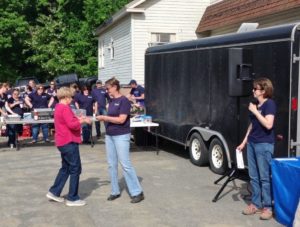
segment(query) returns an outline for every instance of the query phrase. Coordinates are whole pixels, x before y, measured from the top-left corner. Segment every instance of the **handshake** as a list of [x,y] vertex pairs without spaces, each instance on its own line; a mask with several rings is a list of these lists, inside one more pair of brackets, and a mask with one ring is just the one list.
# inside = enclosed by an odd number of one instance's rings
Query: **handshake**
[[92,122],[90,118],[86,116],[80,116],[78,117],[80,124],[86,123],[87,124],[91,124]]

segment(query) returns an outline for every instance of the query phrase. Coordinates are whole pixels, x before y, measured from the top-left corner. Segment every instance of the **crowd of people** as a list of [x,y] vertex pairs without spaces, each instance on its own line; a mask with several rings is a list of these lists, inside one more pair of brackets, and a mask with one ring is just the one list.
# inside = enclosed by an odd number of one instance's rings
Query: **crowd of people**
[[[77,84],[71,84],[70,87],[62,87],[56,90],[55,81],[50,81],[50,87],[46,91],[42,84],[36,84],[32,79],[28,84],[24,93],[21,95],[19,90],[15,88],[10,88],[9,83],[0,83],[0,111],[1,116],[16,114],[22,117],[25,111],[29,111],[40,108],[54,108],[55,144],[60,152],[62,165],[57,175],[53,184],[46,195],[48,199],[60,202],[64,202],[68,206],[82,206],[86,204],[85,200],[81,200],[78,194],[79,182],[79,178],[81,171],[81,163],[79,149],[79,144],[84,143],[89,143],[91,132],[91,116],[95,116],[96,122],[95,122],[97,137],[101,138],[101,121],[105,123],[106,131],[105,141],[106,145],[107,158],[111,180],[111,193],[106,200],[112,201],[120,197],[120,189],[118,183],[118,162],[120,162],[125,180],[131,197],[131,203],[138,203],[144,199],[143,191],[136,174],[135,170],[130,161],[129,151],[130,143],[130,118],[131,104],[138,105],[144,108],[144,88],[139,85],[133,79],[129,84],[131,88],[130,94],[125,97],[120,92],[120,84],[117,79],[112,78],[106,82],[104,87],[101,80],[96,80],[96,87],[92,90],[86,86],[79,88]],[[38,142],[38,135],[41,127],[44,142],[49,142],[48,134],[49,128],[49,124],[32,124],[32,143]],[[15,147],[16,134],[22,133],[22,125],[16,125],[8,124],[8,146]],[[60,195],[66,182],[70,176],[69,191],[66,201]],[[77,116],[72,109],[84,109],[86,114]]]
[[[59,101],[57,95],[57,90],[55,81],[51,81],[47,90],[42,84],[36,84],[34,80],[30,80],[26,86],[25,91],[21,92],[16,88],[12,88],[9,83],[0,83],[0,116],[15,115],[23,116],[24,112],[28,112],[38,108],[51,108],[55,109]],[[84,109],[87,116],[107,115],[107,104],[110,98],[101,80],[97,80],[95,88],[92,89],[86,86],[79,88],[77,84],[71,84],[70,87],[73,92],[72,99],[70,105],[73,109]],[[53,125],[49,124],[33,124],[31,129],[32,135],[32,140],[30,143],[34,144],[38,142],[38,136],[41,128],[43,136],[43,141],[47,143],[49,142],[49,129],[53,128]],[[135,87],[137,84],[134,80],[129,83],[132,87],[131,94],[129,94],[128,98],[137,105],[144,107],[144,91],[141,86]],[[17,134],[22,134],[22,125],[8,125],[7,130],[8,140],[7,145],[12,148],[16,146],[15,142]],[[82,124],[81,128],[82,132],[82,139],[84,144],[89,144],[91,141],[91,125],[87,124]],[[101,126],[100,122],[95,122],[96,131],[96,135],[98,139],[101,137]]]
[[[111,181],[111,193],[106,200],[112,201],[119,198],[121,194],[118,181],[118,162],[121,165],[132,203],[138,203],[144,199],[143,190],[130,160],[129,150],[130,144],[130,111],[133,104],[144,108],[145,102],[144,88],[134,80],[130,80],[131,92],[126,96],[120,94],[120,82],[114,77],[105,82],[104,87],[101,80],[97,80],[96,87],[92,90],[85,86],[80,89],[77,84],[73,84],[69,87],[63,87],[57,90],[53,80],[50,84],[50,88],[45,91],[43,85],[35,85],[34,81],[30,81],[25,92],[22,97],[18,89],[11,88],[7,83],[0,83],[0,116],[11,114],[23,115],[25,109],[54,107],[55,143],[61,154],[62,165],[52,186],[46,196],[50,199],[59,202],[65,202],[67,206],[82,206],[87,203],[79,198],[78,192],[81,163],[79,149],[80,142],[89,143],[91,127],[91,116],[95,114],[97,138],[101,136],[100,122],[104,122],[106,130],[105,141],[107,159]],[[236,149],[243,150],[246,146],[249,172],[252,189],[252,202],[241,212],[247,216],[260,212],[260,218],[266,220],[273,216],[272,205],[271,180],[270,164],[273,154],[275,141],[273,128],[276,112],[276,105],[272,99],[273,89],[272,82],[266,78],[260,78],[253,81],[253,93],[256,103],[249,103],[249,112],[250,124],[242,142]],[[33,143],[37,142],[39,128],[42,128],[44,141],[48,143],[48,124],[36,124],[32,126]],[[23,130],[17,125],[9,125],[8,130],[9,139],[7,145],[14,145],[15,133]],[[60,195],[66,182],[70,176],[69,191],[66,201]],[[71,109],[85,109],[87,116],[76,116]]]

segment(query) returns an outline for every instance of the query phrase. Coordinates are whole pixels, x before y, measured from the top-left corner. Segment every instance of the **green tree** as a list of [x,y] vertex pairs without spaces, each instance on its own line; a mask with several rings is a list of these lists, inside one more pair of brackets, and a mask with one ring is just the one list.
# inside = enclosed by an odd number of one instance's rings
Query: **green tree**
[[22,50],[24,47],[24,42],[29,36],[28,30],[29,26],[27,19],[24,15],[26,11],[23,9],[28,9],[27,0],[19,1],[1,0],[0,3],[0,75],[1,81],[12,81],[19,76],[20,72],[24,69],[24,61],[27,57],[23,55]]
[[16,77],[28,75],[35,75],[42,81],[47,79],[51,79],[55,76],[61,74],[75,72],[82,76],[97,75],[97,41],[93,34],[97,26],[107,19],[115,12],[129,2],[129,0],[20,0],[16,1],[6,0],[1,0],[0,7],[0,81],[10,80],[14,81]]

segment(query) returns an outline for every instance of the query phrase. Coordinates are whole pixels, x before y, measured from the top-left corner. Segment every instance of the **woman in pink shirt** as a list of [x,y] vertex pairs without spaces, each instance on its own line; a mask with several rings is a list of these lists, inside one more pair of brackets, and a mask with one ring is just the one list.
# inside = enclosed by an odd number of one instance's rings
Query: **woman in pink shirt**
[[59,171],[53,185],[49,190],[46,197],[57,202],[64,202],[64,198],[60,197],[60,195],[67,180],[70,175],[69,193],[66,202],[66,206],[82,206],[86,204],[85,200],[80,200],[78,193],[79,182],[79,178],[81,171],[81,163],[79,149],[79,143],[81,143],[81,124],[86,123],[91,125],[91,119],[84,117],[76,117],[70,108],[70,104],[72,100],[72,91],[67,87],[61,87],[57,92],[57,98],[59,99],[59,103],[56,106],[54,114],[54,124],[56,133],[55,136],[55,143],[57,147],[61,154],[62,166]]

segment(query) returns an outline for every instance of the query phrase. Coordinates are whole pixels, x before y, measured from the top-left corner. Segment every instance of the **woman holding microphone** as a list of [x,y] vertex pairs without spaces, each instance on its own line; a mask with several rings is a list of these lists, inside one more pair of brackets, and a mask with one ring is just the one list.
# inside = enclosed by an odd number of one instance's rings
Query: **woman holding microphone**
[[256,213],[260,213],[260,219],[267,220],[272,218],[272,209],[271,176],[270,164],[273,155],[275,139],[273,126],[276,112],[276,107],[275,102],[271,99],[273,94],[273,86],[271,81],[266,78],[260,78],[253,81],[253,95],[256,100],[257,98],[257,105],[252,103],[249,104],[249,117],[251,122],[249,126],[245,137],[241,144],[237,148],[237,150],[243,150],[247,144],[247,152],[248,166],[251,186],[252,188],[252,203],[245,208],[242,213],[245,215],[252,215]]

